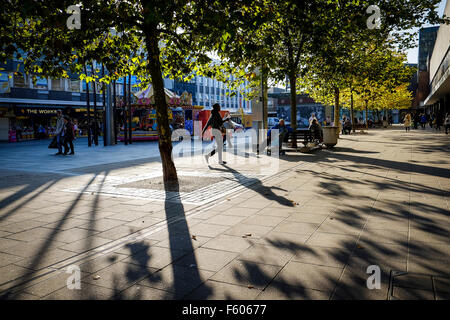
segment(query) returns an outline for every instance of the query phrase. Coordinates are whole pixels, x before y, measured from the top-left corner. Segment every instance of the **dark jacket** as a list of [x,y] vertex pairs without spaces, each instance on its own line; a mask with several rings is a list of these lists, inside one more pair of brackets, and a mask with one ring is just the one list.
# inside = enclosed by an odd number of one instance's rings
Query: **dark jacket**
[[70,141],[74,140],[74,128],[72,122],[71,123],[70,121],[65,124],[65,134],[64,136],[66,140]]
[[210,117],[203,130],[203,133],[207,130],[210,125],[213,129],[221,130],[225,121],[221,118],[221,116],[219,112],[212,112]]

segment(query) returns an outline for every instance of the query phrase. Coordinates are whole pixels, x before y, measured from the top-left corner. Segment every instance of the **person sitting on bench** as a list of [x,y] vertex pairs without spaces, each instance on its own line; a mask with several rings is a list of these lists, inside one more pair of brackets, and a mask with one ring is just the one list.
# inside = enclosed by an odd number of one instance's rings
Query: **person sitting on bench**
[[278,124],[273,127],[268,131],[268,135],[267,146],[271,146],[271,130],[274,129],[278,129],[279,131],[278,139],[279,149],[279,153],[283,155],[282,148],[282,143],[288,141],[289,133],[293,131],[290,127],[285,125],[285,123],[284,119],[281,119]]
[[320,142],[324,141],[323,140],[323,136],[322,129],[317,120],[318,119],[313,119],[311,124],[310,126],[310,130],[314,140],[318,140]]
[[350,134],[352,129],[352,125],[349,119],[347,118],[343,124],[343,133],[346,134]]

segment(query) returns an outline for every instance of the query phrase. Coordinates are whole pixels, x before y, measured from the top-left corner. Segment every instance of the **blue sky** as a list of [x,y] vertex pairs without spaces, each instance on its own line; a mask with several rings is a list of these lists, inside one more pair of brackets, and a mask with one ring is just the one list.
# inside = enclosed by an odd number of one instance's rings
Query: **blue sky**
[[[418,47],[416,47],[407,51],[408,56],[407,58],[409,63],[418,63]],[[442,16],[445,8],[446,2],[446,0],[442,0],[444,1],[441,1],[438,8],[438,12],[440,16]],[[416,34],[416,41],[418,45],[418,29],[415,30]],[[425,27],[432,26],[430,25],[425,25]]]

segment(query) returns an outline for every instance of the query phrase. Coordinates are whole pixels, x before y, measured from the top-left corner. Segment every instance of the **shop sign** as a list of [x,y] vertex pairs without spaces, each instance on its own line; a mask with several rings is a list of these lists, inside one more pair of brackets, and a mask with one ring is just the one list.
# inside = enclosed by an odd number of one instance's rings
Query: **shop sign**
[[[156,119],[156,109],[153,109],[149,110],[148,118],[151,119]],[[172,110],[168,109],[168,117],[170,120],[173,119],[173,115]]]
[[58,110],[62,112],[62,109],[54,108],[16,108],[15,110],[15,114],[19,116],[36,115],[56,115]]

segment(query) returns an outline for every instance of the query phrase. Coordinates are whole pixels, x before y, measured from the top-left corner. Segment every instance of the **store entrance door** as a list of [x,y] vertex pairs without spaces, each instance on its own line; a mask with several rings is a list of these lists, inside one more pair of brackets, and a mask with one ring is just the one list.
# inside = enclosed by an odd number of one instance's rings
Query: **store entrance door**
[[8,141],[9,139],[9,119],[7,118],[0,118],[0,141]]

